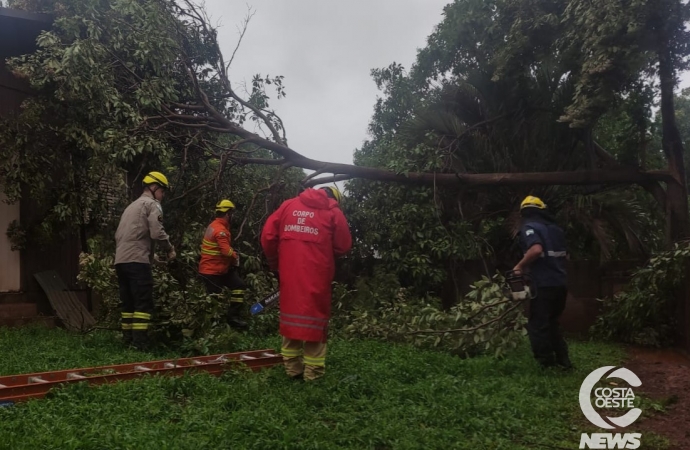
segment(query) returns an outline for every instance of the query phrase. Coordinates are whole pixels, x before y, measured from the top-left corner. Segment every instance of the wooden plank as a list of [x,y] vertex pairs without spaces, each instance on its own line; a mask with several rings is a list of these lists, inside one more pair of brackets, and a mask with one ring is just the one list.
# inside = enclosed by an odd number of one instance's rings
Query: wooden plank
[[96,322],[94,318],[78,299],[74,293],[68,290],[66,285],[60,278],[56,271],[52,270],[34,274],[34,276],[46,294],[53,308],[66,327],[71,330],[82,331],[94,326]]
[[70,322],[76,329],[80,330],[87,329],[94,325],[95,321],[77,298],[73,292],[69,291],[57,274],[55,274],[56,278],[60,281],[64,289],[60,292],[60,296],[62,303],[65,307],[66,312]]

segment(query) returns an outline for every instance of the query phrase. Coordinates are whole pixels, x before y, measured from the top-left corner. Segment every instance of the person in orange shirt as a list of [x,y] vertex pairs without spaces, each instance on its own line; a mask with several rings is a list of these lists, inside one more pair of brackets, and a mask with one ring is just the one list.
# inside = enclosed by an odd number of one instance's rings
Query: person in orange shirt
[[206,228],[201,247],[201,257],[198,271],[205,285],[208,294],[221,294],[224,288],[230,290],[230,304],[227,310],[227,323],[232,327],[238,329],[248,329],[247,323],[241,319],[246,285],[238,274],[239,260],[239,255],[231,246],[230,222],[235,206],[230,200],[225,199],[218,202],[215,209],[217,218]]

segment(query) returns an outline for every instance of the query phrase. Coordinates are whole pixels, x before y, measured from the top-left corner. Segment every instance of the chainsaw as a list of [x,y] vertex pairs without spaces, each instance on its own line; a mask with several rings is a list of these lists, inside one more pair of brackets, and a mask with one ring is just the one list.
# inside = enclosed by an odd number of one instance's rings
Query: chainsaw
[[275,304],[277,304],[280,296],[280,290],[274,292],[265,298],[254,304],[250,309],[251,314],[255,315],[270,307]]
[[510,289],[510,294],[513,300],[520,301],[528,299],[532,299],[536,297],[536,292],[532,292],[531,285],[531,278],[520,271],[511,270],[505,273],[505,279]]

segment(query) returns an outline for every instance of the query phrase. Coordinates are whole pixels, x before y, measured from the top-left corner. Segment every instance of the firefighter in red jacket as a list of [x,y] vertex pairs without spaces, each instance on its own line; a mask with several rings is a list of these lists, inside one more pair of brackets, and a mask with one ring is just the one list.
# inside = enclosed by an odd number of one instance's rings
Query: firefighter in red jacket
[[237,269],[239,265],[239,254],[231,247],[231,234],[229,230],[231,218],[235,207],[231,200],[222,200],[216,204],[216,219],[206,228],[201,247],[201,257],[198,270],[209,294],[220,294],[225,287],[231,291],[230,304],[227,311],[227,323],[232,327],[238,329],[247,329],[247,323],[241,319],[246,284],[239,276]]
[[280,333],[282,337],[282,354],[287,374],[292,377],[313,380],[324,375],[328,324],[331,312],[331,285],[335,271],[335,258],[351,250],[352,240],[348,224],[338,204],[343,195],[335,188],[327,187],[317,190],[309,188],[294,198],[286,201],[270,216],[262,231],[261,243],[271,269],[279,271],[280,295]]

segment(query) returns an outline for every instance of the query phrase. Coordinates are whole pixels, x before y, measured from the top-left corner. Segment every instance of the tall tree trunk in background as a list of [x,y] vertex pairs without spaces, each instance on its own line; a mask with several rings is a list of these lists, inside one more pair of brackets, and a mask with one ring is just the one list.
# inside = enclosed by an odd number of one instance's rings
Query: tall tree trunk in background
[[661,94],[661,104],[660,108],[662,120],[662,146],[668,160],[668,168],[673,180],[667,183],[667,192],[666,215],[667,219],[666,232],[667,240],[669,244],[685,238],[690,237],[690,217],[688,211],[688,205],[686,179],[683,158],[684,150],[681,137],[675,121],[674,94],[675,82],[675,76],[670,49],[667,41],[662,43],[659,55],[659,71]]
[[[688,196],[683,158],[684,150],[681,137],[675,121],[674,94],[675,82],[675,72],[673,66],[673,61],[668,37],[664,35],[660,41],[659,54],[659,71],[661,94],[662,140],[662,146],[668,161],[668,168],[673,180],[667,183],[666,222],[666,236],[668,245],[690,236],[690,222],[688,210]],[[685,349],[690,351],[690,271],[686,264],[684,282],[678,294],[678,325],[677,329],[678,343]]]

